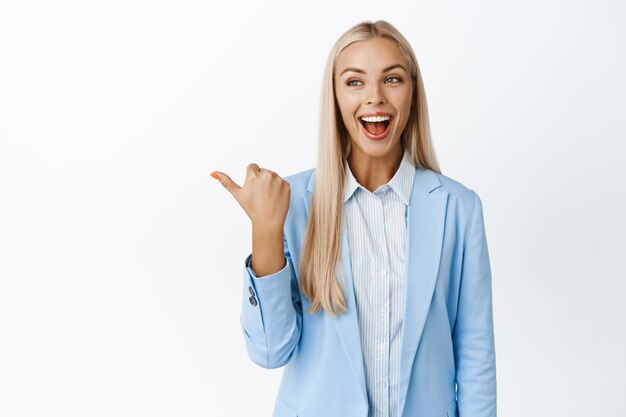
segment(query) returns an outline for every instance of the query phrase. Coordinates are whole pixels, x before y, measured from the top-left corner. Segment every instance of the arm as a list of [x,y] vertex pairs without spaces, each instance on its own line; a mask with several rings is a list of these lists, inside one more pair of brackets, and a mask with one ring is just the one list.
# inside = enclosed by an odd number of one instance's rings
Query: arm
[[245,261],[243,277],[243,296],[240,320],[245,339],[248,354],[252,361],[264,368],[278,368],[284,366],[289,360],[300,338],[302,320],[301,301],[297,282],[286,239],[283,235],[284,249],[284,267],[277,272],[259,278],[250,266],[252,254],[248,255]]
[[493,323],[491,274],[489,257],[484,224],[482,203],[478,195],[474,192],[474,210],[463,255],[459,299],[456,323],[453,332],[453,341],[456,369],[457,395],[459,417],[496,417],[496,383],[495,350]]

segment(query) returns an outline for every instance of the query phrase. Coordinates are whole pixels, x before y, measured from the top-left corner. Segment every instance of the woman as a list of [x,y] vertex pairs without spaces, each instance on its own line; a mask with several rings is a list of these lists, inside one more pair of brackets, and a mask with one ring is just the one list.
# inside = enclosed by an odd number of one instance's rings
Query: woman
[[490,267],[481,200],[475,192],[440,172],[431,141],[424,87],[415,55],[405,38],[389,22],[361,22],[339,37],[327,60],[321,100],[320,140],[317,167],[284,178],[253,163],[248,165],[244,187],[237,186],[224,172],[212,173],[234,196],[252,220],[252,252],[245,260],[241,323],[249,357],[263,368],[285,367],[274,410],[274,417],[369,417],[496,416],[496,380]]

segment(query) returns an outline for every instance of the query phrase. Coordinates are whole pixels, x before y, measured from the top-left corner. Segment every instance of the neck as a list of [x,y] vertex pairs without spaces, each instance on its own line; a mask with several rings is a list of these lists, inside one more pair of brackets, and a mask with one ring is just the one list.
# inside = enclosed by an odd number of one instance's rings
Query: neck
[[402,160],[404,152],[400,146],[392,152],[384,156],[380,157],[371,156],[359,151],[355,152],[355,148],[353,146],[347,161],[354,177],[360,185],[372,192],[382,185],[388,183],[397,171]]

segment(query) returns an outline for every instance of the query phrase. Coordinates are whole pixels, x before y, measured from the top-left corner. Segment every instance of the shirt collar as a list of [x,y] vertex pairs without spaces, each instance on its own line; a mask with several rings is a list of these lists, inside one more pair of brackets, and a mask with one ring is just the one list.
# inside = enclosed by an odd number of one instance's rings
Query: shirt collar
[[[387,184],[402,200],[408,206],[412,189],[416,168],[407,152],[405,151],[399,167],[391,180]],[[344,190],[345,188],[343,202],[345,203],[355,192],[359,188],[366,189],[360,185],[352,173],[348,163],[344,160],[345,179]]]

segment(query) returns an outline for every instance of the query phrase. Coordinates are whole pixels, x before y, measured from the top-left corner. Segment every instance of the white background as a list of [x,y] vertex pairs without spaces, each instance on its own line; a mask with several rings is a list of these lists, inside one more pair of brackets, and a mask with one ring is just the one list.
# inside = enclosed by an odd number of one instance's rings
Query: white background
[[428,97],[434,143],[443,173],[475,190],[482,198],[492,266],[499,416],[620,416],[624,411],[625,338],[626,178],[626,46],[626,1],[344,2],[340,3],[161,1],[1,1],[0,15],[0,416],[270,416],[282,371],[261,369],[248,359],[240,324],[243,263],[251,248],[250,221],[238,204],[209,173],[213,170],[225,171],[242,184],[247,163],[255,162],[284,176],[314,167],[322,69],[331,46],[341,33],[362,20],[387,19],[412,43],[421,68]]

